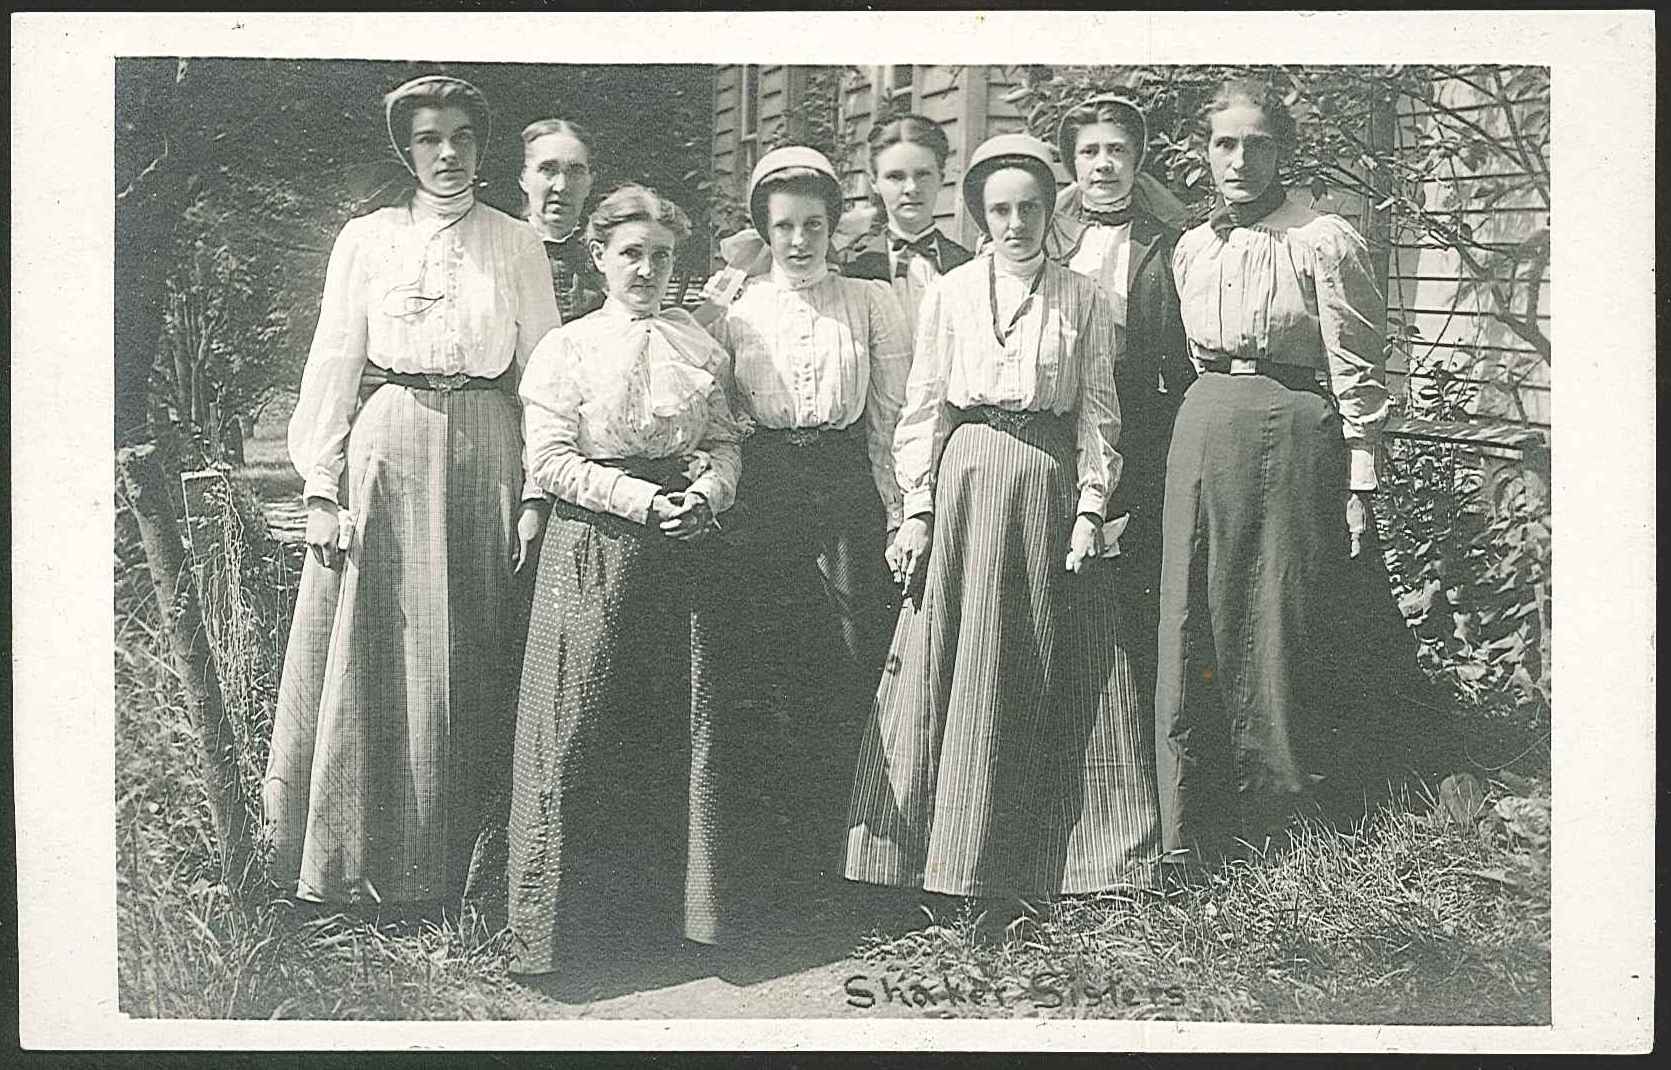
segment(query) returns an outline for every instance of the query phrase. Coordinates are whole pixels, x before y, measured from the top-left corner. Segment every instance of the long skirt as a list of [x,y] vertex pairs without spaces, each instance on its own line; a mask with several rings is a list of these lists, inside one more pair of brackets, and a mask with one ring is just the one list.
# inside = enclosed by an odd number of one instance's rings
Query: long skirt
[[728,527],[727,638],[741,699],[736,711],[750,744],[753,778],[765,795],[744,836],[760,841],[772,863],[758,875],[762,886],[836,875],[859,733],[876,688],[897,602],[885,560],[884,511],[873,480],[862,420],[841,432],[821,434],[813,444],[797,445],[778,432],[759,432],[745,440],[737,506],[719,519]]
[[509,901],[513,972],[545,974],[561,967],[567,942],[596,944],[625,934],[668,933],[711,944],[723,938],[722,771],[716,739],[712,560],[708,546],[674,541],[650,527],[560,502],[554,505],[543,544],[517,715],[509,840]]
[[1322,670],[1329,646],[1330,594],[1346,558],[1346,454],[1339,416],[1321,391],[1259,375],[1203,374],[1184,396],[1169,456],[1163,524],[1163,559],[1155,718],[1165,848],[1170,862],[1212,861],[1238,838],[1257,844],[1305,802],[1327,767],[1328,675]]
[[863,743],[850,807],[845,876],[854,880],[969,896],[1075,893],[1150,882],[1159,845],[1152,748],[1120,632],[1114,587],[1101,560],[1077,576],[1064,568],[1076,501],[1075,446],[1070,421],[1045,419],[1011,431],[973,421],[957,425],[948,439],[937,480],[934,536],[922,595],[902,611]]
[[275,871],[304,898],[330,902],[427,902],[460,897],[489,800],[506,779],[524,609],[509,567],[521,478],[519,415],[512,398],[497,390],[430,391],[389,384],[373,391],[354,420],[348,443],[346,506],[355,516],[347,559],[333,571],[309,556],[303,570],[281,681],[263,799],[276,851]]

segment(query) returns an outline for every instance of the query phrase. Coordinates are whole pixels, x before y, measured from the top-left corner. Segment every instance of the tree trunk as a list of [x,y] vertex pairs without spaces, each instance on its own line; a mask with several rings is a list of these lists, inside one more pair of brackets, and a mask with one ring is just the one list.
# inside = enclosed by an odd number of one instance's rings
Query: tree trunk
[[157,446],[147,444],[119,449],[118,462],[139,529],[175,667],[184,687],[187,711],[196,736],[208,802],[220,846],[222,877],[236,896],[249,885],[253,854],[250,815],[243,795],[237,734],[227,715],[197,594],[186,570],[187,563]]

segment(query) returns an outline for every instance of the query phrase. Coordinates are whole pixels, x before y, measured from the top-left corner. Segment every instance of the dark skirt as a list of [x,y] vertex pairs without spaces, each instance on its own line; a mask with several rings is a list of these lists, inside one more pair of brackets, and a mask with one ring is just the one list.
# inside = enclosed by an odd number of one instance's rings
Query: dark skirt
[[495,390],[430,391],[385,384],[370,395],[353,422],[347,452],[346,506],[356,517],[347,559],[335,571],[306,558],[280,685],[263,800],[276,850],[274,872],[303,897],[330,902],[421,903],[460,897],[476,842],[493,817],[487,802],[506,779],[525,608],[509,565],[521,482],[519,414],[510,396]]
[[714,570],[709,546],[673,541],[645,525],[555,502],[543,545],[517,716],[509,833],[509,908],[513,972],[544,973],[560,968],[565,941],[584,943],[657,930],[712,944],[722,937],[721,800],[713,661]]
[[1238,837],[1256,845],[1307,801],[1330,764],[1326,746],[1330,589],[1346,559],[1346,453],[1339,417],[1321,390],[1283,384],[1265,375],[1234,376],[1208,372],[1190,387],[1181,406],[1168,459],[1163,521],[1163,556],[1155,712],[1164,845],[1170,861],[1213,860]]
[[782,432],[758,431],[745,440],[736,508],[720,517],[727,530],[727,641],[740,700],[735,709],[739,735],[748,738],[751,789],[759,795],[743,837],[761,845],[762,862],[755,885],[770,907],[798,897],[797,885],[839,875],[841,840],[860,730],[876,690],[896,603],[884,556],[886,535],[883,508],[873,480],[862,419],[840,432],[820,434],[815,442],[797,444]]
[[1159,846],[1152,750],[1122,641],[1108,562],[1094,562],[1090,573],[1072,574],[1064,568],[1077,495],[1071,421],[1047,419],[1009,430],[969,421],[956,427],[947,441],[936,485],[935,529],[923,592],[900,615],[886,669],[865,733],[850,805],[845,874],[854,880],[970,896],[1088,892],[1147,880]]

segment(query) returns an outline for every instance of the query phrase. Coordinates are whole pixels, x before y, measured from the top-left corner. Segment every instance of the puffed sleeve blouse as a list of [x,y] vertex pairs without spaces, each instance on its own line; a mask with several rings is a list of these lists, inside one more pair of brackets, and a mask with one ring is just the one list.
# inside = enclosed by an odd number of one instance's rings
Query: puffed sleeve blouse
[[408,206],[386,208],[350,221],[340,233],[329,259],[320,315],[288,431],[288,447],[293,464],[304,479],[304,495],[337,501],[350,427],[360,400],[361,376],[368,364],[403,373],[465,374],[491,378],[524,364],[542,337],[560,322],[544,250],[526,225],[479,202],[461,213],[438,211],[418,197]]
[[1384,338],[1375,325],[1383,306],[1363,237],[1347,222],[1288,200],[1253,225],[1235,227],[1222,237],[1205,223],[1184,234],[1175,249],[1174,265],[1183,321],[1197,363],[1223,356],[1261,359],[1313,368],[1335,397],[1350,455],[1350,488],[1369,491],[1377,486],[1374,458],[1376,441],[1390,409],[1384,374]]
[[741,294],[709,329],[732,355],[737,410],[759,425],[772,429],[845,428],[863,416],[872,475],[891,529],[900,523],[900,504],[892,450],[893,436],[912,359],[910,335],[901,310],[886,282],[846,278],[830,272],[810,285],[793,284],[774,271],[770,274],[749,279]]
[[702,494],[716,515],[733,503],[740,463],[737,431],[724,386],[730,370],[730,356],[682,309],[639,318],[611,299],[598,310],[552,333],[536,348],[521,382],[525,424],[526,473],[531,484],[563,501],[640,523],[647,522],[652,498],[661,491],[660,485],[597,462],[604,459],[705,457],[706,469],[691,482],[690,491]]
[[934,481],[946,439],[956,423],[952,407],[992,406],[1017,411],[1046,411],[1075,417],[1078,512],[1103,518],[1107,500],[1120,475],[1121,459],[1117,450],[1120,416],[1113,371],[1121,342],[1108,301],[1094,280],[1047,261],[1037,290],[1023,300],[1002,343],[993,325],[990,248],[933,283],[920,306],[914,360],[894,440],[895,462],[907,517],[933,511]]

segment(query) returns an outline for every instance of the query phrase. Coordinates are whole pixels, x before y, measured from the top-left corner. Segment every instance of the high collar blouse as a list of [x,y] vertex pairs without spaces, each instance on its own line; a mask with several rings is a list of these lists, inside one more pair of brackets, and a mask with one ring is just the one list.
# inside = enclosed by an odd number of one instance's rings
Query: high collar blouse
[[700,471],[688,489],[705,496],[716,515],[732,505],[740,465],[737,432],[723,384],[729,373],[729,356],[685,311],[675,309],[647,317],[635,316],[611,298],[598,310],[549,334],[532,355],[521,384],[525,423],[527,497],[545,493],[586,508],[645,523],[658,485],[596,461],[629,458],[684,458]]
[[1335,398],[1350,453],[1350,487],[1356,491],[1376,488],[1374,448],[1390,408],[1384,373],[1384,338],[1376,324],[1383,312],[1383,299],[1371,269],[1366,242],[1350,224],[1335,216],[1318,213],[1289,199],[1255,224],[1235,228],[1222,238],[1205,223],[1183,234],[1174,253],[1174,268],[1185,328],[1196,363],[1225,356],[1259,359],[1313,368]]
[[[1078,511],[1101,517],[1122,469],[1117,446],[1121,421],[1113,371],[1123,342],[1109,305],[1094,280],[1044,260],[1037,290],[1027,295],[1029,280],[993,271],[991,248],[941,278],[927,293],[922,306],[907,394],[894,437],[895,463],[907,517],[933,511],[934,481],[946,439],[956,423],[953,407],[993,406],[1014,411],[1046,411],[1075,417]],[[1000,328],[1012,322],[1001,344],[993,327],[992,289],[997,283]]]
[[389,207],[350,221],[339,234],[329,260],[319,318],[289,429],[288,444],[293,464],[305,480],[305,495],[337,500],[351,422],[358,407],[362,372],[368,363],[397,372],[494,377],[524,363],[542,337],[560,322],[543,249],[526,224],[479,202],[438,208],[421,196],[407,206]]
[[897,525],[901,513],[891,447],[911,361],[911,340],[900,309],[886,283],[828,274],[811,285],[793,285],[774,274],[752,278],[710,330],[732,356],[736,409],[756,424],[771,429],[844,428],[864,417],[872,473],[890,525]]

